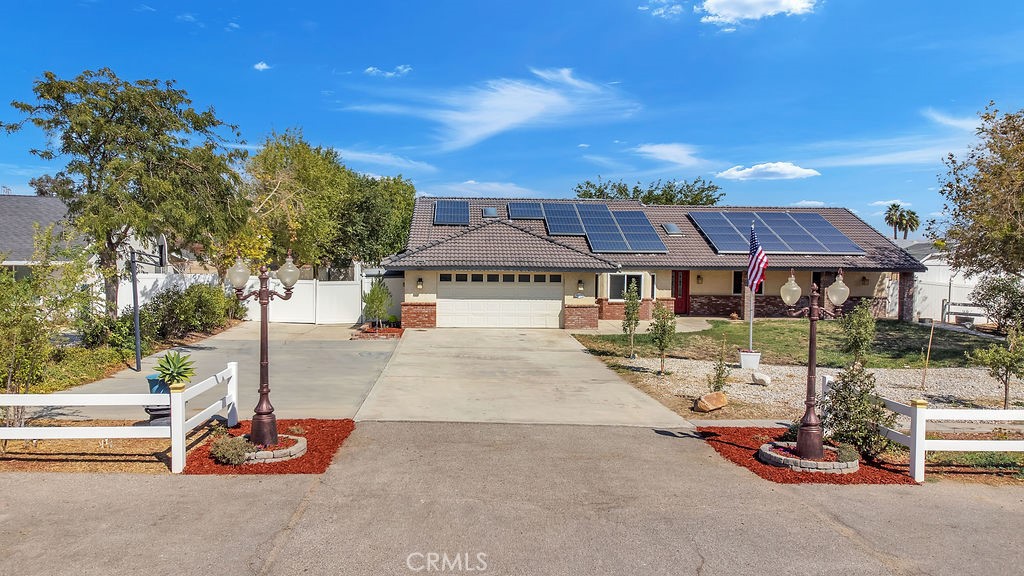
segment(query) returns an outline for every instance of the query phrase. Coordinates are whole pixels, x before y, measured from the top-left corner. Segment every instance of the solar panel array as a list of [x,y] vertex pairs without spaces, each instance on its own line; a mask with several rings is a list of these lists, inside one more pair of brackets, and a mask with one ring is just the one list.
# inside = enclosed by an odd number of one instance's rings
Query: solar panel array
[[630,248],[609,208],[603,204],[591,204],[579,204],[575,206],[583,222],[586,236],[592,251],[597,252],[631,252]]
[[434,207],[434,225],[469,225],[469,202],[464,200],[436,200]]
[[730,212],[710,211],[689,213],[690,218],[718,253],[747,253],[749,249],[749,229],[753,222],[760,243],[766,252],[775,253],[863,255],[863,250],[819,214],[807,212]]
[[508,207],[509,219],[544,219],[544,213],[540,202],[509,202]]
[[548,229],[549,234],[554,235],[583,236],[586,234],[578,213],[574,204],[568,203],[543,203],[544,216]]
[[638,211],[616,211],[612,212],[629,247],[632,252],[667,252],[667,249],[648,219],[645,212]]

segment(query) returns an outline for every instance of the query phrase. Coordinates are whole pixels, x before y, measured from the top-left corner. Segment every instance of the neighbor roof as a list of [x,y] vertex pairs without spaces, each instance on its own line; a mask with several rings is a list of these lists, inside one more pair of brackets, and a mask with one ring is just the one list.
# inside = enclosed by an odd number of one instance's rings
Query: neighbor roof
[[[432,253],[429,268],[447,268],[488,267],[495,251],[520,255],[538,263],[543,262],[559,263],[558,258],[541,256],[537,251],[571,248],[576,252],[616,264],[625,269],[654,268],[698,269],[744,269],[747,265],[746,254],[718,254],[687,217],[690,212],[707,211],[809,212],[819,214],[864,250],[863,255],[815,254],[769,254],[769,267],[814,270],[841,268],[869,271],[926,271],[916,259],[846,208],[810,208],[644,205],[638,201],[560,199],[458,198],[469,202],[470,226],[433,225],[433,202],[443,198],[421,197],[416,199],[407,250],[392,258],[388,267],[401,262],[404,268],[426,268],[414,265],[406,255],[426,247],[479,228],[482,223],[501,223],[549,242],[543,245],[532,242],[530,253],[517,244],[522,235],[477,242],[469,238]],[[508,220],[507,202],[579,203],[594,202],[606,204],[613,210],[631,209],[644,211],[667,250],[666,254],[594,254],[583,236],[549,236],[543,220]],[[675,223],[683,234],[670,236],[664,232],[663,223]],[[483,207],[497,208],[498,218],[483,218]]]
[[60,199],[49,197],[11,195],[0,195],[0,256],[6,262],[26,262],[32,259],[34,251],[34,224],[45,227],[63,220],[68,209]]

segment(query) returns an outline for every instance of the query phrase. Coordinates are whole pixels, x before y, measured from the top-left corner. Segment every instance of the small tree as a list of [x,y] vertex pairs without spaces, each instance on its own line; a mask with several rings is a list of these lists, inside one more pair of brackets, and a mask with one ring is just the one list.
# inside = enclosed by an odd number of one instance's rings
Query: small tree
[[1024,377],[1024,340],[1017,329],[1009,329],[1006,346],[995,344],[986,348],[966,353],[969,360],[973,363],[986,367],[990,375],[998,380],[1004,386],[1004,394],[1003,409],[1009,409],[1010,397],[1010,382],[1013,377],[1020,379]]
[[870,300],[865,299],[860,301],[848,315],[844,316],[841,322],[843,330],[841,340],[842,351],[854,354],[854,361],[862,363],[865,356],[870,350],[876,334],[876,324]]
[[639,314],[641,302],[636,280],[630,281],[624,296],[625,301],[624,306],[624,311],[622,323],[622,331],[629,335],[630,352],[628,357],[635,358],[635,333],[639,323]]
[[364,317],[373,321],[376,326],[381,327],[381,319],[385,317],[392,303],[392,297],[390,292],[382,279],[378,278],[373,282],[369,291],[364,294],[364,306],[363,311]]
[[675,323],[675,317],[673,311],[669,309],[659,302],[655,304],[653,315],[653,320],[648,330],[650,336],[660,355],[660,374],[665,374],[665,362],[667,350],[673,346],[676,338]]
[[718,392],[724,390],[727,383],[727,379],[731,371],[726,362],[726,338],[723,334],[722,344],[719,355],[715,362],[712,373],[707,375],[706,380],[712,392]]
[[895,424],[895,416],[884,408],[875,395],[875,378],[873,374],[865,370],[861,364],[856,362],[839,373],[833,386],[823,398],[822,407],[823,416],[822,427],[830,432],[830,436],[835,442],[851,444],[865,457],[873,459],[890,447],[890,441],[877,430],[879,425],[890,427]]
[[1011,328],[1018,330],[1024,329],[1024,283],[1018,277],[1007,275],[985,275],[979,281],[976,287],[971,294],[972,301],[985,310],[986,315],[996,323],[997,329],[1004,332]]

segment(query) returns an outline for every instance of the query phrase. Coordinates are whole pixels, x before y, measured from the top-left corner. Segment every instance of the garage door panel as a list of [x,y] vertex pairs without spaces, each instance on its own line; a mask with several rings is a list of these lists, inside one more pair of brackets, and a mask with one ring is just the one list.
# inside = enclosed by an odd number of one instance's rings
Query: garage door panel
[[442,327],[504,327],[527,328],[538,327],[557,328],[561,326],[562,303],[562,284],[502,283],[443,283],[439,286],[437,306],[437,326]]

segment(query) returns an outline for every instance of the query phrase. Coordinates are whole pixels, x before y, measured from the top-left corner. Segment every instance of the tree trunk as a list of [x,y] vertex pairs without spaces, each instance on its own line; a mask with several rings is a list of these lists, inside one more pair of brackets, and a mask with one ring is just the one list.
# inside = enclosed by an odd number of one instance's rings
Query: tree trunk
[[107,315],[112,318],[116,318],[118,313],[117,307],[119,283],[120,279],[118,274],[117,261],[117,254],[116,249],[108,247],[100,251],[98,262],[101,273],[103,277],[105,301],[105,308]]
[[904,240],[908,239],[908,237],[909,229],[904,229],[903,232],[903,238]]
[[635,355],[634,336],[635,332],[631,330],[630,333],[630,357],[631,359],[635,357]]
[[660,373],[663,377],[665,374],[665,358],[666,356],[663,352],[660,357]]
[[1004,400],[1003,409],[1008,410],[1010,406],[1010,379],[1008,375],[1004,383]]
[[897,239],[898,238],[897,233],[897,228],[894,224],[893,229],[893,239]]

